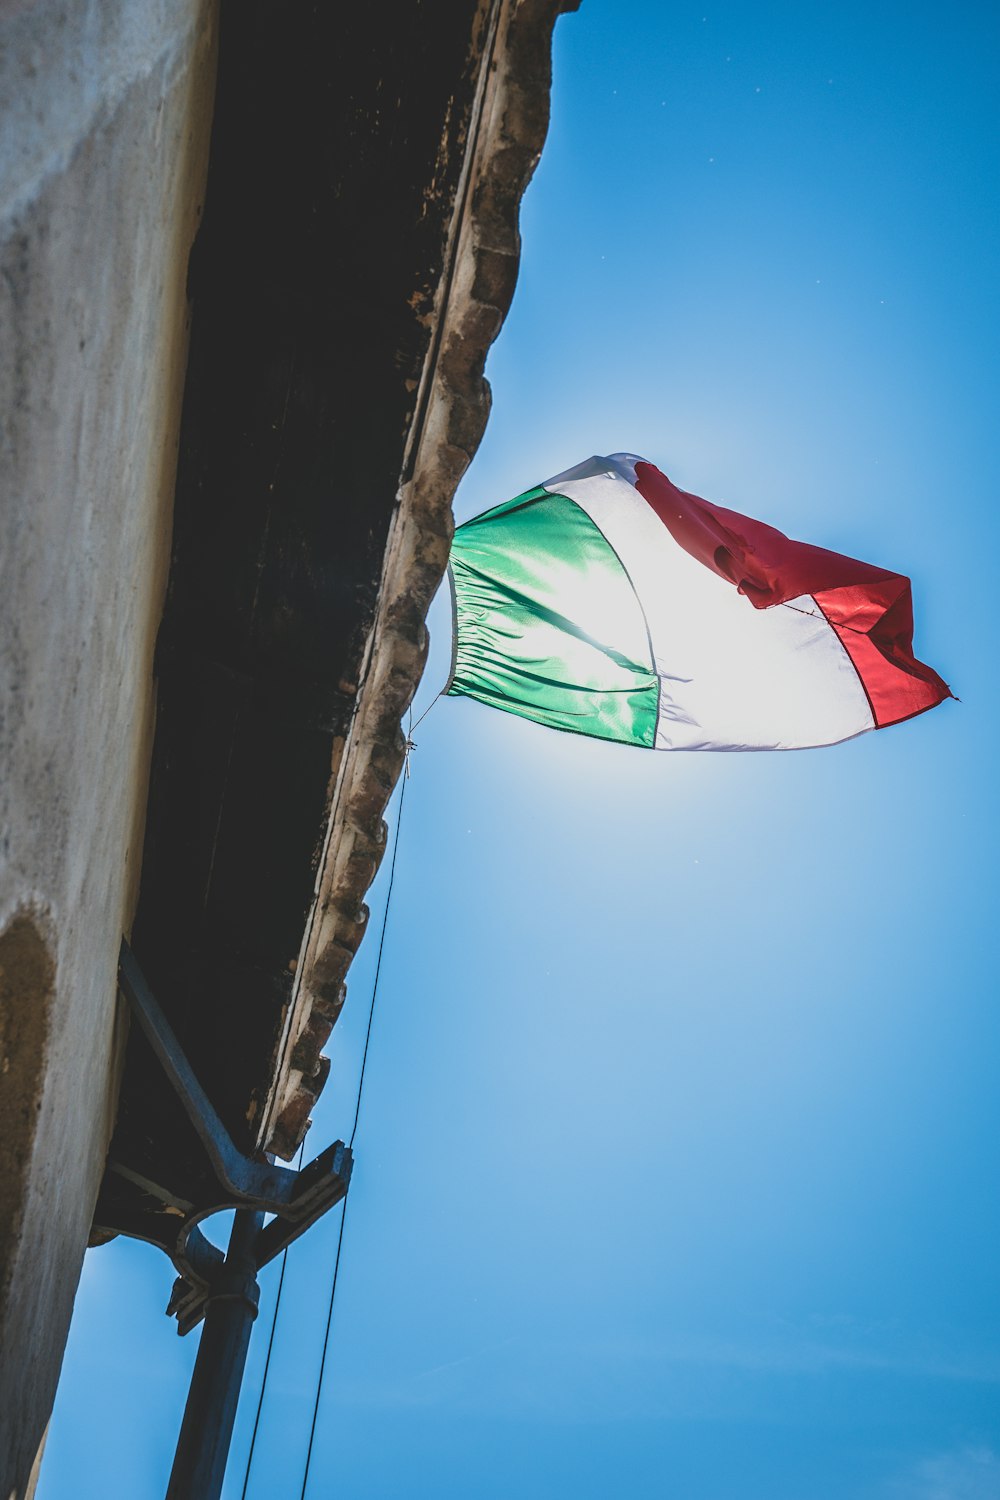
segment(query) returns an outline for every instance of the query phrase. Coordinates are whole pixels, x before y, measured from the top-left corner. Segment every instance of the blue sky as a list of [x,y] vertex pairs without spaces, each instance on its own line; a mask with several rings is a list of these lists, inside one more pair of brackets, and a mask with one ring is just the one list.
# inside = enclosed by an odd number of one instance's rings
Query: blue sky
[[[463,700],[441,700],[416,735],[310,1495],[356,1500],[606,1500],[996,1500],[1000,1495],[997,1010],[994,962],[998,630],[989,563],[996,550],[998,12],[987,4],[674,4],[590,0],[557,25],[552,131],[522,213],[523,261],[514,307],[489,363],[495,406],[484,444],[456,500],[463,519],[597,452],[642,452],[681,485],[812,541],[912,575],[919,649],[962,697],[912,723],[828,750],[789,755],[657,755],[555,733]],[[39,1495],[161,1495],[195,1350],[162,1315],[172,1273],[157,1251],[120,1241],[88,1256]],[[335,1214],[293,1248],[250,1496],[298,1494],[337,1226]],[[349,1132],[375,954],[371,942],[359,954],[310,1146]],[[276,1277],[268,1271],[226,1495],[238,1498]],[[437,602],[421,711],[448,671],[448,605]],[[375,927],[385,898],[385,870],[370,897]]]

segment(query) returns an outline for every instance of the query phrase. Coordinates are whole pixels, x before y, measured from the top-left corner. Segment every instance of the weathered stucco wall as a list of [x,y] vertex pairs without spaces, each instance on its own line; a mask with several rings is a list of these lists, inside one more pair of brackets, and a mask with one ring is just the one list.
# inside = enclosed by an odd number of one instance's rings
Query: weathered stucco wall
[[179,408],[187,337],[186,270],[201,205],[214,82],[215,0],[9,0],[0,7],[0,737],[0,1402],[0,1498],[25,1495],[55,1390],[77,1282],[113,1118],[118,1047],[115,970],[120,933],[130,924],[140,859],[152,725],[152,656],[167,571]]

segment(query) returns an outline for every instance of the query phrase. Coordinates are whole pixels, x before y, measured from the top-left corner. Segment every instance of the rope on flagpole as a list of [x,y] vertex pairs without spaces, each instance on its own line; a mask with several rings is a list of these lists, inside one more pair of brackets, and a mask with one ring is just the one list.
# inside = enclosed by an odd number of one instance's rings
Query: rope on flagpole
[[[361,1067],[356,1094],[355,1111],[349,1145],[353,1147],[358,1125],[388,920],[395,876],[406,784],[409,774],[409,755],[414,746],[411,736],[412,722],[407,735],[405,774],[401,780],[387,891],[382,923]],[[347,1199],[345,1194],[337,1242],[324,1337],[300,1497],[306,1494],[328,1349],[344,1233]],[[252,1465],[267,1385],[284,1282],[288,1250],[287,1246],[283,1254],[261,1385],[241,1492],[241,1500],[246,1500]],[[300,1149],[300,1164],[304,1147]]]
[[[269,1334],[261,1384],[246,1464],[240,1500],[246,1500],[269,1372],[283,1290],[288,1254],[287,1244],[282,1253],[279,1277],[272,1319]],[[304,1139],[299,1150],[297,1168],[301,1168],[304,1151]]]
[[404,766],[404,774],[401,780],[400,791],[386,899],[382,923],[367,1027],[357,1091],[356,1105],[349,1147],[353,1148],[358,1126],[376,1002],[382,963],[386,931],[394,883],[405,794],[410,772],[409,759],[413,743],[408,730]]
[[[427,708],[423,711],[415,722],[410,726],[409,735],[413,733],[425,719],[436,704],[445,693],[444,687],[433,698]],[[408,750],[416,747],[411,738],[408,743]]]
[[345,1194],[338,1236],[321,1358],[318,1375],[307,1450],[300,1493],[300,1500],[305,1500],[310,1470],[317,1421],[331,1329],[333,1311],[337,1286],[346,1219],[347,1199]]
[[[358,1126],[384,948],[387,925],[394,883],[406,787],[409,776],[409,755],[412,748],[412,724],[407,736],[405,773],[401,781],[386,900],[383,916],[366,1034],[358,1085],[353,1125],[349,1145],[352,1149]],[[328,1308],[300,1495],[300,1500],[305,1500],[311,1464],[317,1422],[325,1372],[339,1272],[345,1225],[348,1193],[344,1199],[333,1268]]]

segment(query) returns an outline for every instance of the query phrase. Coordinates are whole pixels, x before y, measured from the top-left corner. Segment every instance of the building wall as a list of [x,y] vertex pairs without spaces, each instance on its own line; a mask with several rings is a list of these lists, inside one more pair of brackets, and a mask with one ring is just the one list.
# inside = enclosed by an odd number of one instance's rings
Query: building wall
[[167,572],[178,423],[187,337],[186,268],[201,206],[214,83],[215,0],[5,0],[0,15],[0,831],[0,1498],[25,1496],[50,1411],[114,1112],[122,1020],[114,998],[119,936],[129,925],[136,896],[152,728],[152,658]]

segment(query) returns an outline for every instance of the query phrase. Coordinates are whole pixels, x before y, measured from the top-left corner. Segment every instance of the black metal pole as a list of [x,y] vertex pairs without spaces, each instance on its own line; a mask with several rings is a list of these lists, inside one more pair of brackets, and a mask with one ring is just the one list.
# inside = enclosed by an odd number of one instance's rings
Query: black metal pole
[[257,1317],[259,1295],[255,1246],[265,1216],[259,1210],[237,1209],[224,1266],[210,1294],[174,1460],[166,1500],[220,1500],[253,1321]]

